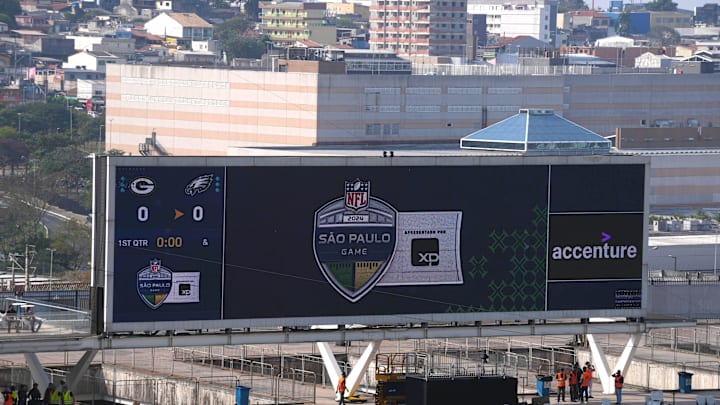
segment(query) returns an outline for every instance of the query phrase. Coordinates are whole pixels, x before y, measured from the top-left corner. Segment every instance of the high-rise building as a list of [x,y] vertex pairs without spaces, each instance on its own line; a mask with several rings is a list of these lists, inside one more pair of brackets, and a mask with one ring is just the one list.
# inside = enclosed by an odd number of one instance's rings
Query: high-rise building
[[369,42],[371,50],[390,50],[402,55],[415,56],[464,56],[466,43],[467,5],[466,0],[373,0],[370,9],[370,37]]
[[512,38],[522,36],[529,36],[552,45],[554,41],[557,23],[557,0],[541,0],[530,2],[522,0],[468,0],[468,13],[472,15],[481,14],[487,15],[487,26],[488,34],[498,37],[507,37]]

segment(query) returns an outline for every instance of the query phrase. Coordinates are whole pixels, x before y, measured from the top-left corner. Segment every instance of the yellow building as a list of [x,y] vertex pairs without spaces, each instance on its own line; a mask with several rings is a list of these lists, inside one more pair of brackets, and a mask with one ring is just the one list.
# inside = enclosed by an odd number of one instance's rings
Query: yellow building
[[691,12],[673,11],[653,11],[650,16],[650,27],[651,29],[658,26],[662,26],[674,28],[688,28],[693,26],[693,16]]
[[260,2],[261,13],[260,18],[263,32],[269,36],[274,46],[285,47],[293,44],[298,41],[310,40],[322,44],[331,45],[336,43],[336,27],[327,23],[327,11],[325,3],[312,3],[290,2],[285,3],[267,2]]

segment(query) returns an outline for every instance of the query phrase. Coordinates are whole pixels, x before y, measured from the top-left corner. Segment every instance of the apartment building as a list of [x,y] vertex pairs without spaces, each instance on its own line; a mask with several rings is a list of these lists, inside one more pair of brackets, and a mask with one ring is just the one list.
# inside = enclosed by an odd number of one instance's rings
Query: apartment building
[[370,9],[370,35],[369,42],[371,50],[393,51],[398,54],[412,57],[433,56],[464,56],[466,52],[467,20],[467,5],[466,0],[373,0]]
[[487,16],[487,30],[489,35],[499,37],[510,37],[529,36],[550,44],[554,44],[557,21],[557,0],[542,0],[531,2],[516,0],[468,0],[468,13],[472,15],[481,14]]
[[260,17],[262,30],[271,40],[274,46],[283,48],[300,41],[310,40],[325,45],[331,45],[336,43],[336,27],[328,23],[326,3],[280,2],[261,2],[259,6],[261,11]]

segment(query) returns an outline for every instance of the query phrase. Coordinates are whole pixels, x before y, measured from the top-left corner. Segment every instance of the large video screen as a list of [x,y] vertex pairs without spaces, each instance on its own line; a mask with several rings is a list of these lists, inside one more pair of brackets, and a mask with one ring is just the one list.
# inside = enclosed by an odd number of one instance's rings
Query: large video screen
[[161,165],[110,165],[106,322],[106,330],[131,330],[141,326],[193,325],[197,327],[292,326],[314,323],[342,323],[387,324],[482,318],[482,314],[579,310],[624,310],[641,308],[644,228],[645,164],[587,164],[565,165],[533,164],[493,166],[353,165],[188,165],[167,160]]

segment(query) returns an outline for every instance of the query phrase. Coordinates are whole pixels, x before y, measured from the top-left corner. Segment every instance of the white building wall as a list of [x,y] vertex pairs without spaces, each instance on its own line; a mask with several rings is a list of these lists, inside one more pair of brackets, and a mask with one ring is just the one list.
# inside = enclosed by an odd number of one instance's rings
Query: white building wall
[[79,51],[82,50],[91,50],[93,46],[97,44],[101,44],[103,38],[100,36],[68,36],[65,38],[74,40],[74,49]]
[[183,26],[166,14],[162,13],[153,19],[147,22],[144,26],[148,33],[160,36],[167,36],[179,38],[183,38]]
[[68,57],[68,62],[64,63],[63,66],[65,68],[82,68],[86,70],[97,70],[97,58],[94,56],[84,52],[82,52]]
[[546,42],[550,41],[550,34],[553,27],[550,26],[550,8],[540,4],[536,6],[526,6],[528,9],[504,9],[504,5],[472,3],[468,2],[468,14],[483,14],[487,15],[487,29],[489,34],[506,37],[529,36]]

